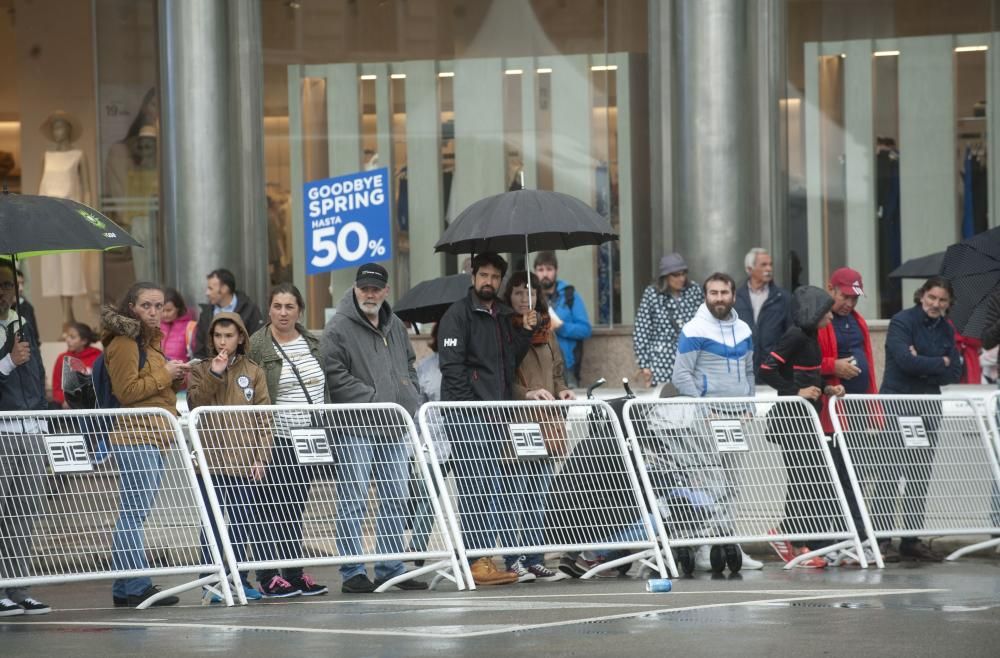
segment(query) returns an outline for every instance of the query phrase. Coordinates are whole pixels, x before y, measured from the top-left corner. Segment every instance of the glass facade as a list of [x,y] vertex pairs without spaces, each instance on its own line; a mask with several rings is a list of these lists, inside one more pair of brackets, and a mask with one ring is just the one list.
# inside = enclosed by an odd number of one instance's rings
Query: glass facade
[[986,156],[993,138],[995,85],[988,77],[996,69],[995,3],[988,0],[944,2],[877,0],[862,2],[790,0],[787,21],[788,93],[784,103],[788,140],[789,225],[793,275],[789,285],[824,282],[831,271],[846,264],[862,272],[867,293],[860,306],[865,316],[887,318],[907,305],[921,278],[901,279],[889,275],[905,261],[943,251],[948,245],[995,225],[988,208],[994,187]]

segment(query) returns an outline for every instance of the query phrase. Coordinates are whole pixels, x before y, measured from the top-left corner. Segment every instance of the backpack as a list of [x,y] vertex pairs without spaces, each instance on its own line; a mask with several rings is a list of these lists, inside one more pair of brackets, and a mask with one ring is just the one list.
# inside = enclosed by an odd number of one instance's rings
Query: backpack
[[[121,403],[112,392],[112,385],[105,361],[106,354],[102,353],[92,365],[92,376],[97,408],[108,409],[121,407]],[[142,370],[146,362],[146,351],[140,340],[136,339],[139,355],[138,370]]]

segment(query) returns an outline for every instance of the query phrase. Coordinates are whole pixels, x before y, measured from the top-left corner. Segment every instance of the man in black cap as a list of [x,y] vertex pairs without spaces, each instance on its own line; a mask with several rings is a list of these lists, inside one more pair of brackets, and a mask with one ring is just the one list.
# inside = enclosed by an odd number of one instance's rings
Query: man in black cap
[[[387,270],[376,263],[366,263],[358,268],[354,287],[345,293],[321,337],[321,354],[331,400],[335,403],[398,403],[412,416],[416,414],[421,394],[414,365],[415,356],[405,327],[386,301],[389,291]],[[376,521],[378,532],[376,553],[383,554],[403,554],[405,525],[408,511],[409,457],[407,436],[392,431],[376,434],[375,429],[385,424],[385,413],[355,414],[355,432],[339,434],[337,438],[337,484],[338,498],[336,527],[338,552],[342,555],[363,555],[361,525],[368,515],[367,504],[370,485],[374,483],[379,500]],[[341,565],[342,591],[346,593],[369,593],[385,582],[406,572],[400,560],[384,560],[375,564],[375,583],[369,580],[364,563]],[[405,590],[427,590],[427,583],[405,579],[395,586]]]

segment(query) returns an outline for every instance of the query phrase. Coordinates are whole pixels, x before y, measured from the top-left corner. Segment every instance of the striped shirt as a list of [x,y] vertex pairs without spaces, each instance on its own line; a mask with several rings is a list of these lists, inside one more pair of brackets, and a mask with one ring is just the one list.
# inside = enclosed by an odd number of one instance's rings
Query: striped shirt
[[[292,367],[293,363],[313,403],[321,405],[324,401],[325,375],[318,361],[312,354],[304,337],[300,336],[292,342],[281,344],[284,355],[276,349],[282,360],[282,368],[276,394],[273,398],[276,405],[307,405],[309,401]],[[280,435],[288,436],[287,428],[298,426],[308,426],[311,421],[309,414],[305,412],[288,414],[280,413],[276,419],[276,429]]]

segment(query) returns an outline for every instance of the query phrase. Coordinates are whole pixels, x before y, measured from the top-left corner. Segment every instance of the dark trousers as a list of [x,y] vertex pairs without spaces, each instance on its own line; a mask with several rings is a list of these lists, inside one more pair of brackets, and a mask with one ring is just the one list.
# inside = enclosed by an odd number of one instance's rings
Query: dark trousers
[[[212,478],[215,492],[227,520],[229,539],[237,562],[247,562],[247,546],[257,542],[256,490],[253,482],[247,478],[231,475],[213,474]],[[214,514],[209,511],[209,521],[217,545],[222,552],[222,540]],[[204,562],[209,563],[211,559],[207,541],[203,528],[200,539]],[[197,478],[203,499],[208,503],[207,485],[199,474]],[[249,586],[247,572],[241,570],[240,575],[243,584]]]
[[[277,560],[293,560],[302,558],[302,519],[309,496],[312,478],[311,467],[299,465],[293,447],[288,441],[276,438],[271,463],[266,467],[263,485],[259,487],[257,502],[260,556],[255,556],[258,561]],[[257,573],[257,582],[266,583],[279,572],[275,569],[260,569]],[[280,571],[285,579],[301,577],[302,567],[289,567]]]

